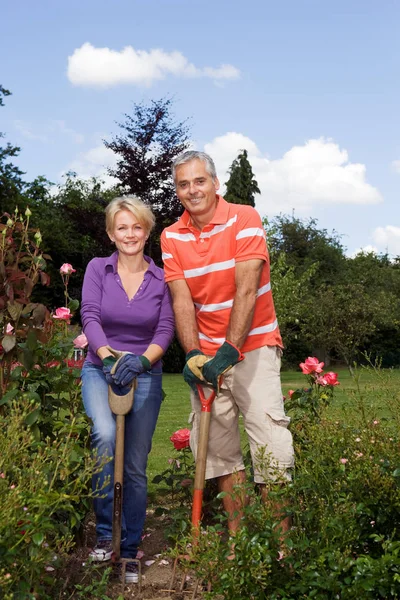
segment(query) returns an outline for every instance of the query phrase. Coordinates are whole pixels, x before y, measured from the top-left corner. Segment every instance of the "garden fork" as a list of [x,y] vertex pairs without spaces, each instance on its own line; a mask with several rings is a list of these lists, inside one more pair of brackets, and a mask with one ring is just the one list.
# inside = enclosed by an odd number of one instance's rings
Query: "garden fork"
[[[120,396],[114,393],[110,385],[108,389],[108,401],[111,410],[116,417],[116,434],[114,464],[114,487],[113,510],[112,537],[112,561],[115,563],[122,563],[121,576],[123,588],[125,584],[126,567],[127,563],[135,563],[138,567],[138,591],[141,592],[141,565],[139,559],[120,558],[123,494],[124,449],[125,429],[125,415],[129,413],[132,409],[134,401],[134,391],[137,387],[137,383],[135,379],[130,390],[126,395]],[[115,366],[115,364],[111,372],[112,374]],[[112,352],[117,355],[116,351]]]

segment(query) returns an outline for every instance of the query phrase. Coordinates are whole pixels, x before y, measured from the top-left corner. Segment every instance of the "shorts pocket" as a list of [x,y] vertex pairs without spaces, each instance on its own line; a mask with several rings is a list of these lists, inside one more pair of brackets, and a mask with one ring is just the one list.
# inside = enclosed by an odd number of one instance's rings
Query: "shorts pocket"
[[269,430],[269,444],[270,451],[278,466],[289,468],[294,467],[294,453],[292,436],[291,432],[287,428],[290,420],[288,417],[284,417],[279,420],[275,420],[271,415],[267,414],[267,426]]

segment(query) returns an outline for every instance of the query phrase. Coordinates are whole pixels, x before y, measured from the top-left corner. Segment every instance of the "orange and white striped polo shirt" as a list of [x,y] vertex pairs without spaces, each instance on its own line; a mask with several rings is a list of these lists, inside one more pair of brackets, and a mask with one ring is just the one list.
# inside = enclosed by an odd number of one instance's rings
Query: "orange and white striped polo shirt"
[[190,223],[190,214],[186,210],[178,221],[164,230],[161,236],[162,253],[166,282],[185,279],[190,289],[195,307],[201,348],[204,353],[214,355],[225,339],[236,290],[235,279],[235,263],[253,259],[265,260],[260,281],[253,320],[246,340],[241,349],[243,353],[266,345],[283,347],[275,312],[271,290],[269,260],[264,231],[260,217],[254,207],[228,203],[219,195],[217,209],[211,222],[200,231]]

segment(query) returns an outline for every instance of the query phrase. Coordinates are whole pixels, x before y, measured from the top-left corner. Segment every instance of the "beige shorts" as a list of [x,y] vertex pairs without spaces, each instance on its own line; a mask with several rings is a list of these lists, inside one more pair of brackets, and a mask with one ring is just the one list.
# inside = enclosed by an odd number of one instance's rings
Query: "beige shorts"
[[[285,414],[280,380],[281,350],[277,347],[266,346],[246,353],[244,360],[233,367],[224,377],[220,392],[212,406],[206,469],[206,479],[222,476],[244,469],[238,422],[239,414],[243,416],[244,426],[248,437],[253,465],[255,482],[264,483],[269,479],[291,479],[287,469],[294,466],[294,457],[292,435],[287,428],[290,420]],[[197,394],[191,392],[192,413],[189,419],[192,424],[190,445],[195,458],[197,449],[201,406]],[[209,394],[210,387],[204,387],[205,394]]]

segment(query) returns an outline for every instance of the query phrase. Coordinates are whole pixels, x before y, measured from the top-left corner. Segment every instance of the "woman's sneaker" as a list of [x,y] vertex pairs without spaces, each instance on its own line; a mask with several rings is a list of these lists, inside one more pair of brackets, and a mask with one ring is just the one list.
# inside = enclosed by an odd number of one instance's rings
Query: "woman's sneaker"
[[139,579],[138,565],[135,563],[126,563],[125,583],[128,584],[137,584]]
[[[125,564],[125,584],[137,584],[139,580],[139,568],[137,563],[127,562]],[[123,565],[120,561],[114,565],[113,576],[115,578],[121,580],[122,575]]]
[[90,552],[89,557],[92,561],[97,562],[102,562],[110,560],[112,555],[112,540],[105,540],[98,543],[98,545]]

